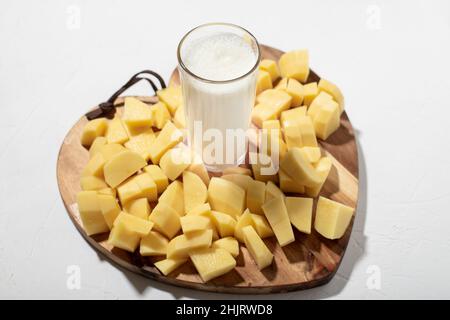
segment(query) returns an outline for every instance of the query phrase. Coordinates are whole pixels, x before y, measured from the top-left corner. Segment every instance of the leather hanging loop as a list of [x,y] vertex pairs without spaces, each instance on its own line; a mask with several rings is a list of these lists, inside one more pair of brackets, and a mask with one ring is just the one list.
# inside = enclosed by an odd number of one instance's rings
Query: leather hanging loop
[[101,117],[106,117],[111,118],[115,113],[116,109],[115,100],[126,90],[142,80],[144,80],[148,82],[152,88],[155,94],[159,90],[157,85],[154,83],[150,77],[152,76],[158,80],[161,89],[166,88],[166,84],[161,76],[155,72],[150,70],[144,70],[135,74],[105,102],[99,104],[97,108],[85,114],[88,120],[92,120]]

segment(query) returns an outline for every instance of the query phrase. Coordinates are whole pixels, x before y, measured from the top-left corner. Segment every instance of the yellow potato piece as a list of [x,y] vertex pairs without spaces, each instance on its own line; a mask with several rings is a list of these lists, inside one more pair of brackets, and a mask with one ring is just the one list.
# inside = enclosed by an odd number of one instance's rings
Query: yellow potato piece
[[150,174],[144,172],[132,178],[138,185],[141,190],[141,194],[142,196],[147,198],[150,202],[158,200],[157,199],[157,189],[156,184],[153,180]]
[[247,190],[247,186],[254,180],[251,177],[251,176],[239,174],[225,174],[220,177],[220,178],[232,182],[240,187],[245,190]]
[[212,244],[212,248],[219,248],[223,249],[227,251],[235,258],[239,255],[239,244],[237,240],[235,238],[231,237],[227,237],[214,241]]
[[303,87],[304,91],[304,97],[303,104],[307,106],[310,106],[311,103],[319,93],[317,82],[312,82],[307,84],[306,83]]
[[284,110],[289,109],[292,100],[291,96],[287,93],[281,90],[274,89],[270,89],[264,91],[258,95],[256,99],[257,103],[267,105],[276,110],[278,116]]
[[333,83],[327,80],[322,78],[319,82],[318,87],[319,91],[323,91],[326,92],[331,95],[334,99],[339,105],[340,113],[342,113],[343,112],[345,107],[344,102],[344,98],[342,93],[340,89]]
[[305,190],[306,194],[311,197],[317,197],[319,194],[331,170],[332,166],[332,162],[330,158],[326,157],[322,157],[319,161],[315,166],[315,169],[320,176],[321,180],[320,184],[317,185],[313,187],[306,187]]
[[121,211],[113,223],[113,228],[120,224],[125,225],[126,229],[136,234],[141,237],[147,236],[152,229],[154,225],[154,223],[145,219],[140,218],[131,214]]
[[150,154],[149,150],[151,147],[155,139],[155,135],[152,129],[151,128],[146,130],[146,131],[131,137],[129,141],[125,142],[124,146],[125,146],[128,150],[133,151],[141,155],[145,160],[149,160],[150,158]]
[[321,156],[321,151],[319,147],[302,147],[300,149],[304,156],[309,162],[313,164],[318,162],[320,160]]
[[168,121],[158,135],[149,150],[151,160],[154,164],[158,164],[162,156],[170,149],[179,143],[183,138],[181,131],[175,126],[172,122]]
[[171,119],[171,116],[169,111],[166,105],[162,102],[158,102],[151,107],[153,120],[153,126],[154,126],[159,129],[162,129],[167,122]]
[[200,177],[205,185],[209,187],[210,179],[210,178],[207,170],[200,158],[196,155],[194,155],[194,157],[193,161],[189,167],[186,170],[194,173]]
[[280,74],[276,61],[269,59],[264,59],[260,61],[259,69],[268,72],[270,75],[271,81],[273,82],[279,78],[280,76]]
[[301,106],[304,98],[304,91],[303,86],[301,83],[294,79],[288,78],[284,78],[277,84],[276,89],[282,90],[289,94],[292,98],[291,105],[291,107],[297,107]]
[[253,174],[255,180],[266,182],[271,181],[277,184],[278,180],[278,174],[277,176],[278,169],[275,165],[270,156],[263,153],[252,153],[252,151],[249,155],[251,165]]
[[152,111],[149,105],[133,97],[126,97],[125,99],[123,112],[122,119],[126,124],[131,131],[137,130],[141,128],[150,128],[153,123]]
[[280,57],[279,61],[279,65],[281,76],[284,77],[293,78],[302,82],[305,83],[308,78],[309,74],[309,55],[307,50],[296,50],[285,53]]
[[293,179],[282,170],[279,170],[279,180],[280,188],[283,192],[300,193],[304,193],[305,191],[305,186],[302,185],[297,181]]
[[281,112],[280,119],[281,125],[283,129],[286,129],[286,127],[297,126],[298,126],[298,118],[302,116],[306,116],[307,112],[307,108],[304,106],[300,106],[302,107],[297,107]]
[[318,147],[315,130],[312,120],[309,116],[302,116],[298,118],[298,125],[300,129],[302,142],[303,146]]
[[171,180],[176,180],[191,163],[191,154],[187,148],[175,148],[167,151],[161,158],[159,164],[162,170],[167,177]]
[[99,136],[95,138],[91,145],[89,149],[89,154],[90,158],[91,158],[98,153],[101,147],[107,144],[107,139],[103,136]]
[[302,152],[300,148],[291,148],[285,156],[280,163],[280,168],[291,178],[298,183],[309,187],[313,187],[321,183],[321,178],[314,168]]
[[105,136],[108,142],[108,144],[122,144],[129,140],[129,137],[126,128],[126,126],[121,119],[117,116],[115,116],[109,123]]
[[322,105],[317,111],[317,112],[313,119],[313,123],[315,131],[316,136],[323,140],[325,140],[340,127],[340,113],[339,106],[334,100],[330,100]]
[[124,211],[128,213],[138,217],[142,219],[148,219],[150,212],[151,214],[151,209],[147,198],[140,198],[129,201],[123,207]]
[[284,154],[286,150],[285,149],[284,141],[282,139],[281,128],[279,120],[265,120],[262,125],[262,129],[260,132],[261,136],[260,143],[260,152],[268,155],[272,155],[272,153],[280,155]]
[[103,171],[106,160],[104,156],[99,152],[92,157],[84,168],[81,175],[83,177],[91,176],[95,176],[103,179],[104,176]]
[[188,211],[187,210],[187,215],[201,215],[210,216],[211,212],[211,207],[209,203],[204,203]]
[[183,174],[184,198],[185,210],[189,211],[198,206],[206,202],[208,195],[207,188],[199,176],[186,170]]
[[253,220],[252,220],[250,211],[247,208],[244,213],[238,218],[235,227],[234,237],[243,243],[244,239],[243,228],[247,226],[252,226],[253,224]]
[[213,231],[209,229],[207,230],[199,231],[180,235],[172,239],[169,243],[167,247],[167,258],[173,258],[180,259],[187,258],[190,252],[192,252],[195,250],[210,247],[212,242],[212,237]]
[[234,235],[236,223],[236,220],[234,219],[228,214],[216,211],[211,211],[211,214],[213,222],[219,233],[220,237],[225,237]]
[[245,204],[245,190],[237,185],[231,182],[221,178],[213,177],[210,182],[208,189],[208,200],[213,210],[219,211],[230,215],[236,217],[240,215],[244,210]]
[[189,259],[165,259],[154,263],[155,267],[163,274],[167,276],[168,275],[175,270],[185,263]]
[[259,70],[257,77],[256,88],[256,93],[257,95],[265,90],[273,88],[272,81],[270,73],[264,70]]
[[98,199],[101,211],[105,221],[109,228],[110,229],[112,229],[113,224],[115,220],[121,211],[120,205],[118,203],[115,197],[116,196],[104,194],[98,194]]
[[160,196],[158,200],[159,203],[164,203],[175,210],[179,216],[184,216],[186,212],[184,204],[184,195],[183,186],[182,182],[176,180],[169,184],[169,185],[166,189]]
[[98,153],[102,155],[105,161],[107,161],[119,153],[121,153],[127,151],[127,149],[123,146],[119,144],[107,144],[100,147],[99,146],[99,151]]
[[252,174],[250,169],[241,167],[227,167],[229,168],[225,168],[222,172],[222,175],[233,174],[237,174],[251,176]]
[[301,135],[300,127],[298,126],[288,126],[284,128],[284,138],[286,142],[287,148],[289,150],[293,148],[299,148],[303,146],[302,133]]
[[113,188],[117,186],[139,170],[146,166],[147,164],[144,158],[138,154],[134,152],[130,151],[124,151],[113,156],[104,166],[104,174],[106,183]]
[[97,191],[98,194],[106,195],[110,195],[114,197],[116,197],[116,189],[109,188],[106,188],[98,190]]
[[94,176],[83,176],[85,177],[81,177],[80,182],[82,191],[83,190],[98,190],[103,189],[108,187],[104,181],[104,180],[98,177]]
[[199,231],[207,229],[212,229],[213,226],[209,217],[200,215],[194,215],[190,214],[192,215],[187,215],[180,218],[180,222],[183,233],[188,233],[196,231]]
[[280,246],[284,246],[296,240],[295,239],[285,204],[284,199],[279,197],[270,200],[263,205],[263,210],[265,215],[275,235]]
[[315,228],[320,234],[326,238],[331,239],[337,239],[341,238],[344,234],[350,223],[353,215],[354,209],[348,206],[342,204],[320,196],[317,205],[315,220]]
[[124,206],[131,200],[143,197],[141,188],[139,186],[136,181],[132,178],[129,179],[117,187],[117,191],[121,204]]
[[270,237],[274,235],[273,231],[270,226],[270,225],[265,217],[265,216],[260,215],[256,214],[250,214],[252,221],[252,225],[260,237],[263,238]]
[[174,115],[179,106],[182,104],[182,91],[180,86],[170,86],[166,88],[158,91],[157,90],[157,95],[160,100],[166,104],[171,114]]
[[106,119],[104,118],[99,118],[89,121],[84,127],[81,136],[81,144],[86,147],[89,147],[93,143],[96,138],[104,135],[108,127],[108,123]]
[[149,217],[150,221],[154,222],[155,230],[159,231],[168,238],[171,239],[176,235],[181,228],[180,222],[180,218],[176,211],[165,203],[159,202],[154,208],[151,213]]
[[273,259],[273,255],[259,236],[252,226],[247,226],[243,228],[243,231],[245,244],[252,257],[255,261],[260,271],[265,268],[272,264]]
[[268,181],[266,185],[266,188],[265,201],[268,201],[272,199],[277,197],[281,197],[284,198],[284,193],[280,190],[278,186],[273,183],[272,181]]
[[314,118],[322,107],[323,105],[333,100],[332,96],[327,93],[322,91],[317,95],[311,103],[308,109],[307,114],[312,118],[310,119],[314,119]]
[[136,250],[139,245],[140,240],[141,236],[134,232],[129,230],[124,224],[118,222],[112,229],[109,235],[108,244],[132,253]]
[[257,127],[262,128],[263,121],[277,119],[280,113],[280,111],[269,105],[261,103],[259,103],[252,109],[251,118],[252,121]]
[[158,195],[162,194],[162,193],[167,187],[169,183],[168,182],[168,178],[161,169],[158,165],[149,165],[143,168],[144,172],[148,173],[156,184],[157,190]]
[[177,109],[173,118],[173,121],[176,126],[181,129],[186,127],[186,120],[185,116],[184,107],[183,105],[180,105]]
[[96,191],[80,191],[77,195],[77,203],[80,216],[82,223],[87,235],[91,235],[106,232],[110,230],[103,216],[98,198],[98,195]]
[[312,213],[313,205],[313,198],[291,197],[286,197],[285,202],[290,221],[299,231],[307,234],[311,234]]
[[265,201],[266,184],[263,182],[255,180],[251,180],[247,187],[246,192],[246,207],[252,212],[258,214],[263,214],[262,208],[261,208]]
[[190,258],[201,277],[204,282],[210,281],[210,280],[220,276],[230,271],[235,268],[236,264],[235,260],[229,252],[223,249],[219,248],[207,248],[202,250],[198,250],[190,254]]
[[167,246],[169,241],[162,235],[159,232],[151,231],[150,233],[141,239],[140,244],[140,256],[154,256],[165,255],[167,251]]

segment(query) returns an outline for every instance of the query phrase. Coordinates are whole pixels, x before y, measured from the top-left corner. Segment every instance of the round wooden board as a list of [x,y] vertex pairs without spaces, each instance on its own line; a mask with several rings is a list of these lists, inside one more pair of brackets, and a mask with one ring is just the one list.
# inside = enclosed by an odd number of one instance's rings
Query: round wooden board
[[[136,253],[132,254],[110,246],[106,242],[108,234],[87,236],[81,223],[76,203],[76,195],[80,188],[80,174],[88,159],[88,152],[80,143],[80,136],[87,119],[83,116],[66,135],[60,150],[57,165],[57,179],[61,196],[70,218],[85,240],[96,250],[117,265],[133,272],[158,281],[178,286],[207,291],[226,293],[249,294],[257,294],[283,292],[305,289],[325,284],[333,277],[342,259],[350,237],[354,218],[342,239],[332,241],[322,237],[314,230],[308,235],[295,231],[296,241],[282,248],[277,243],[274,236],[263,240],[274,254],[274,263],[260,272],[245,247],[241,245],[241,252],[237,259],[237,267],[232,271],[207,283],[203,283],[192,264],[188,262],[167,276],[162,275],[153,265],[152,258],[145,258]],[[345,112],[341,115],[341,128],[325,141],[320,142],[324,152],[333,160],[333,167],[320,195],[356,208],[358,196],[358,163],[357,148],[352,126]],[[261,44],[262,57],[277,60],[283,52]],[[137,97],[146,103],[153,103],[157,102],[157,97]],[[180,83],[176,69],[171,78],[170,83]],[[316,81],[320,78],[312,71],[307,82]],[[118,106],[123,105],[123,97],[116,100]]]

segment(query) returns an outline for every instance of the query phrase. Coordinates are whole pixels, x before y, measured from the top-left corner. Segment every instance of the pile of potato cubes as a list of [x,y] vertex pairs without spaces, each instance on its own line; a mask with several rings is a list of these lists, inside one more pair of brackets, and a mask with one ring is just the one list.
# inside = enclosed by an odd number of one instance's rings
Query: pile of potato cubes
[[[266,130],[260,132],[279,142],[280,170],[274,175],[262,175],[262,162],[254,161],[250,168],[236,167],[225,169],[221,177],[210,178],[203,164],[182,144],[183,136],[181,130],[185,123],[180,87],[172,86],[158,92],[159,103],[148,105],[132,97],[126,98],[122,117],[116,115],[112,120],[101,118],[88,122],[82,132],[81,142],[89,151],[90,158],[81,175],[81,190],[77,195],[78,210],[87,235],[109,232],[108,244],[130,252],[139,251],[140,255],[157,257],[155,266],[166,276],[190,259],[204,282],[224,274],[236,267],[236,257],[240,254],[239,243],[245,245],[260,270],[272,265],[273,255],[262,239],[275,236],[281,247],[295,241],[293,227],[303,233],[310,234],[313,214],[313,198],[318,196],[332,167],[331,159],[323,156],[316,137],[326,139],[340,126],[340,116],[344,109],[344,100],[339,88],[323,78],[317,83],[305,83],[309,73],[308,51],[298,50],[283,54],[278,63],[272,60],[261,61],[257,85],[257,99],[252,114],[252,122],[258,127]],[[353,208],[319,196],[315,214],[315,228],[324,238],[335,239],[342,237],[353,216]],[[270,148],[261,149],[249,157],[259,159],[272,155]]]

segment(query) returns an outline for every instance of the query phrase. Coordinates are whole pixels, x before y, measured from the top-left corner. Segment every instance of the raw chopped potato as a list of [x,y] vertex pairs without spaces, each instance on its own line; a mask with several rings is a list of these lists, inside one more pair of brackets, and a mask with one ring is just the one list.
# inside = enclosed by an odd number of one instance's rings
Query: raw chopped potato
[[121,211],[121,208],[117,201],[115,195],[103,194],[99,193],[97,196],[100,207],[101,210],[105,221],[109,228],[110,229],[112,229],[115,220]]
[[180,222],[180,218],[177,212],[173,208],[169,206],[165,203],[159,202],[153,209],[148,219],[154,223],[155,230],[160,232],[168,238],[171,239],[176,235],[181,228]]
[[233,217],[237,217],[244,211],[245,203],[245,190],[237,185],[227,180],[215,177],[213,177],[210,182],[208,189],[208,200],[210,204],[212,209],[218,211],[229,214]]
[[179,267],[185,263],[189,259],[172,259],[168,258],[154,263],[155,267],[162,273],[167,276],[169,274]]
[[271,89],[264,91],[258,95],[256,99],[257,103],[267,105],[275,110],[278,117],[283,110],[289,109],[292,100],[291,96],[287,93],[281,90]]
[[303,85],[298,81],[294,79],[288,78],[284,78],[277,84],[276,89],[282,90],[289,94],[292,98],[291,105],[292,108],[301,106],[304,98],[304,92]]
[[326,92],[331,95],[334,99],[339,104],[340,112],[341,113],[343,112],[345,107],[344,104],[344,98],[342,93],[340,89],[333,83],[327,80],[322,78],[319,82],[318,86],[318,90]]
[[280,169],[278,173],[279,175],[279,182],[280,188],[283,192],[290,193],[304,193],[305,191],[305,186],[301,185],[298,181],[292,178],[281,169]]
[[151,209],[147,198],[140,198],[129,201],[123,207],[126,212],[142,219],[148,219],[150,212],[151,214]]
[[170,113],[165,103],[161,102],[157,102],[159,103],[154,104],[151,108],[153,120],[153,126],[159,129],[162,129],[167,122],[170,121],[171,117]]
[[170,86],[166,88],[158,91],[157,90],[157,95],[160,100],[166,104],[171,114],[174,115],[179,106],[182,104],[182,94],[181,87],[179,86]]
[[162,156],[170,149],[176,145],[181,141],[183,137],[181,131],[170,121],[168,121],[160,132],[151,146],[149,150],[151,160],[154,164],[158,164]]
[[184,203],[184,198],[183,183],[177,180],[176,180],[169,184],[169,185],[166,189],[160,196],[158,200],[159,203],[164,203],[175,210],[180,217],[186,214]]
[[167,247],[167,258],[187,258],[192,251],[199,249],[201,249],[210,247],[212,243],[212,230],[208,229],[209,230],[205,230],[189,233],[191,234],[183,234],[176,237],[172,239],[169,243]]
[[239,217],[238,218],[235,226],[234,237],[240,241],[240,242],[244,242],[244,238],[243,229],[244,227],[253,225],[253,221],[249,209],[246,209],[244,213]]
[[174,116],[173,121],[176,126],[181,129],[186,127],[186,121],[185,117],[184,106],[182,105],[180,105],[177,109]]
[[124,143],[124,146],[131,151],[133,151],[139,154],[146,160],[150,160],[150,155],[149,150],[155,139],[155,135],[152,129],[150,128],[145,131],[139,134],[132,136],[128,141]]
[[205,248],[207,249],[198,250],[190,254],[190,258],[201,277],[204,282],[206,282],[212,279],[222,275],[232,270],[236,265],[236,261],[229,252],[223,249],[219,248]]
[[246,207],[252,212],[258,214],[263,214],[262,208],[261,208],[265,201],[266,184],[264,182],[255,180],[251,180],[247,186],[246,193]]
[[304,156],[310,163],[314,164],[318,162],[320,160],[321,156],[321,151],[319,147],[301,147],[300,149]]
[[125,97],[124,108],[122,119],[129,129],[132,132],[141,128],[150,128],[153,123],[152,111],[150,106],[139,100],[133,97]]
[[265,217],[266,216],[251,213],[250,215],[252,220],[252,225],[258,234],[261,238],[265,238],[269,237],[274,236],[274,233],[271,228],[270,225]]
[[91,159],[95,154],[97,154],[98,153],[101,147],[107,144],[107,139],[103,136],[99,136],[95,138],[91,145],[89,149],[89,155]]
[[154,256],[165,255],[167,251],[167,246],[169,241],[162,235],[159,233],[154,231],[150,231],[150,233],[142,238],[140,242],[140,252],[141,256]]
[[269,73],[272,82],[276,81],[280,76],[280,73],[276,61],[269,59],[265,59],[261,60],[259,67],[260,70],[263,70]]
[[131,176],[147,164],[144,158],[138,154],[134,152],[130,151],[124,151],[113,156],[109,161],[105,163],[104,168],[104,172],[105,180],[108,185],[112,187],[117,187],[121,183]]
[[320,196],[317,205],[315,221],[315,228],[320,234],[326,238],[331,239],[337,239],[341,238],[344,234],[349,225],[353,215],[354,209],[352,208],[332,200]]
[[317,185],[313,187],[307,187],[306,186],[305,191],[307,195],[313,197],[317,197],[319,194],[330,172],[332,167],[332,163],[330,158],[326,157],[322,157],[319,161],[315,166],[316,171],[317,171],[320,176],[321,180],[320,184]]
[[108,123],[106,119],[102,118],[98,118],[90,121],[84,126],[81,137],[81,144],[86,147],[90,147],[96,138],[104,135],[108,127]]
[[264,70],[259,70],[257,77],[256,88],[256,94],[258,94],[264,91],[265,90],[270,89],[273,87],[272,84],[272,80],[270,75],[269,72],[268,72]]
[[209,217],[201,215],[195,215],[189,214],[191,215],[186,215],[182,217],[180,217],[180,222],[183,233],[189,233],[195,231],[199,231],[207,229],[212,229],[211,219]]
[[240,187],[245,190],[247,190],[248,185],[253,181],[252,177],[247,175],[238,174],[234,173],[235,174],[225,174],[220,177],[222,179],[224,179],[234,183]]
[[258,235],[252,226],[247,226],[243,228],[243,231],[245,244],[251,255],[255,261],[259,269],[261,270],[265,268],[271,264],[273,260],[273,255],[262,240]]
[[262,208],[267,219],[277,239],[280,246],[284,246],[294,241],[295,240],[293,232],[285,204],[284,199],[279,197],[270,200],[264,204]]
[[147,236],[152,229],[155,224],[151,221],[146,220],[148,219],[143,219],[128,213],[122,211],[115,220],[113,224],[113,228],[122,223],[126,228],[128,230],[135,233],[141,237]]
[[222,175],[233,174],[238,174],[250,176],[252,175],[251,170],[247,168],[239,167],[228,167],[223,170]]
[[284,77],[293,78],[302,82],[305,83],[309,75],[309,55],[307,50],[296,50],[287,52],[282,55],[279,60],[279,65],[281,76]]
[[187,212],[200,205],[206,202],[208,195],[207,188],[199,176],[189,171],[184,171],[182,176],[183,178],[184,193],[184,197],[185,211]]
[[187,149],[181,148],[174,148],[167,151],[161,158],[159,163],[160,167],[166,176],[172,181],[177,179],[187,168],[190,164],[191,158],[190,154]]
[[81,177],[80,182],[82,191],[83,190],[98,190],[103,189],[108,187],[104,181],[104,180],[98,177],[94,176],[83,176],[85,177]]
[[300,148],[291,148],[288,152],[284,158],[280,163],[280,168],[295,181],[301,181],[304,185],[309,187],[313,187],[320,184],[321,180],[320,176],[302,152]]
[[117,116],[115,116],[109,123],[105,136],[108,142],[108,144],[122,144],[129,140],[129,137],[127,131],[125,127],[126,126],[121,118]]
[[310,234],[311,232],[312,213],[313,205],[313,198],[291,197],[286,197],[285,202],[290,221],[298,230],[304,233]]
[[283,199],[285,195],[284,194],[276,184],[271,181],[268,181],[266,185],[266,190],[265,201],[268,201],[274,198],[279,197],[283,197]]
[[308,83],[303,86],[304,92],[304,97],[303,104],[307,106],[310,106],[311,103],[317,95],[318,95],[319,91],[318,87],[317,82],[310,82],[312,83]]
[[239,245],[238,241],[234,238],[230,236],[231,237],[225,237],[215,241],[212,244],[212,248],[219,248],[223,249],[227,251],[235,258],[239,255]]
[[155,183],[157,188],[157,194],[160,195],[164,192],[168,185],[168,178],[161,169],[158,165],[149,165],[143,168],[143,170],[149,174]]
[[104,218],[98,199],[98,195],[96,191],[82,191],[77,194],[77,202],[81,220],[84,228],[87,234],[90,235],[101,233],[109,231],[109,228]]

